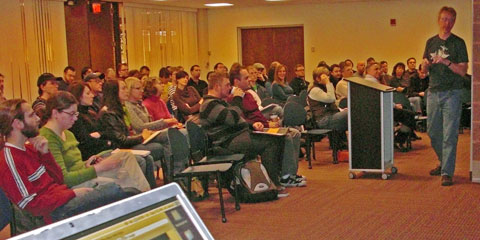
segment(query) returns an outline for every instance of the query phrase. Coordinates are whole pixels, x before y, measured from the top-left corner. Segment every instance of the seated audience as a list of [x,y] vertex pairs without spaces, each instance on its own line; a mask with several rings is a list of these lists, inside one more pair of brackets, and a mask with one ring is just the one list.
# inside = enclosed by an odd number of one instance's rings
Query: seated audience
[[171,85],[169,86],[167,91],[168,95],[168,103],[166,104],[169,104],[172,112],[175,117],[175,118],[179,119],[178,112],[178,108],[175,103],[173,99],[173,96],[175,92],[177,87],[177,83],[176,74],[180,71],[179,68],[175,67],[171,67]]
[[280,64],[276,67],[275,71],[274,80],[272,86],[272,94],[273,98],[278,100],[284,104],[287,101],[288,97],[293,95],[294,94],[293,90],[286,82],[286,68],[285,66]]
[[339,111],[339,110],[335,103],[335,89],[330,81],[328,68],[320,67],[313,70],[313,75],[314,83],[308,94],[308,99],[310,108],[315,118],[318,128],[336,130],[342,137],[348,128],[348,111]]
[[305,69],[303,65],[301,64],[297,64],[295,67],[295,73],[296,77],[292,79],[289,85],[293,89],[293,93],[298,96],[299,95],[301,91],[305,90],[305,92],[308,88],[309,84],[310,83],[305,80]]
[[103,105],[103,101],[102,98],[103,94],[102,91],[103,83],[104,81],[100,78],[100,74],[94,73],[89,73],[83,80],[90,88],[94,96],[93,102],[91,108],[97,113],[98,113]]
[[91,67],[85,66],[87,67],[83,67],[81,71],[81,79],[84,79],[88,74],[93,73],[93,71]]
[[143,66],[141,67],[140,68],[140,73],[142,77],[145,76],[149,77],[150,72],[150,68],[147,66]]
[[143,98],[144,96],[143,104],[147,109],[149,114],[152,118],[153,121],[164,119],[168,119],[173,118],[169,111],[165,102],[161,98],[164,88],[162,83],[158,80],[154,78],[150,78],[146,80],[144,89]]
[[200,106],[203,102],[203,99],[193,86],[187,86],[188,80],[188,75],[185,71],[181,71],[176,74],[177,83],[177,87],[173,97],[175,104],[178,108],[178,115],[179,121],[183,122],[188,119],[192,115],[199,113]]
[[257,75],[256,81],[258,85],[260,85],[265,88],[265,84],[268,79],[268,77],[266,73],[266,70],[263,64],[259,63],[254,63],[253,66],[257,71],[258,72]]
[[[279,176],[279,166],[281,162],[279,153],[281,149],[278,138],[262,134],[251,134],[250,125],[241,117],[242,111],[237,107],[230,106],[224,99],[230,95],[231,89],[229,80],[225,74],[215,73],[210,76],[208,89],[208,93],[204,98],[204,102],[200,108],[200,119],[201,125],[205,128],[210,140],[217,146],[221,147],[236,153],[242,153],[246,155],[246,159],[256,159],[257,155],[261,155],[261,160],[273,182],[280,187]],[[263,124],[259,122],[255,122],[251,127],[256,130],[263,130]],[[243,95],[242,90],[233,92],[234,98]]]
[[[99,120],[101,133],[106,139],[111,141],[113,148],[121,148],[143,150],[149,150],[154,161],[159,161],[164,158],[163,147],[160,143],[152,141],[146,144],[142,144],[143,141],[149,137],[153,133],[151,130],[145,129],[140,134],[136,134],[133,132],[131,122],[127,114],[125,103],[128,99],[128,90],[124,81],[122,80],[110,80],[105,83],[103,87],[104,97],[104,105],[99,114]],[[149,161],[146,161],[146,166],[141,166],[142,170],[145,169],[145,174],[148,180],[149,179],[153,178],[153,163]]]
[[214,67],[214,72],[220,73],[224,73],[227,74],[228,72],[227,68],[223,63],[219,62],[215,64]]
[[340,66],[337,64],[332,64],[329,69],[330,71],[330,81],[333,85],[335,88],[337,84],[342,78],[342,74]]
[[365,61],[358,61],[356,66],[357,70],[358,71],[354,72],[354,75],[352,76],[363,78],[365,77]]
[[260,85],[258,79],[258,75],[261,75],[261,71],[260,73],[254,66],[248,66],[247,68],[249,75],[250,89],[249,91],[251,92],[260,108],[261,108],[261,101],[264,99],[271,97],[264,86]]
[[284,65],[280,64],[275,69],[275,74],[272,86],[272,94],[273,98],[278,100],[284,104],[287,102],[288,97],[292,96],[293,94],[293,89],[288,85],[286,81],[287,73],[287,69]]
[[71,66],[66,66],[64,70],[63,78],[58,78],[57,81],[59,88],[58,86],[58,90],[66,91],[68,89],[69,85],[73,83],[75,80],[76,73],[74,68]]
[[79,143],[78,147],[82,155],[82,159],[88,159],[92,156],[106,150],[112,149],[112,143],[103,136],[100,132],[99,124],[97,120],[97,114],[92,107],[94,100],[94,96],[89,85],[79,82],[69,86],[69,91],[76,99],[78,103],[78,110],[79,114],[78,118],[69,130],[74,134]]
[[43,126],[46,122],[47,119],[44,117],[46,109],[46,102],[49,98],[57,93],[58,89],[58,85],[57,78],[53,74],[49,73],[44,73],[40,75],[37,81],[37,84],[39,96],[32,104],[32,107],[36,115],[41,118],[40,126]]
[[340,102],[340,101],[348,97],[348,81],[344,79],[354,76],[353,75],[353,72],[352,67],[345,62],[341,62],[339,66],[340,66],[342,74],[342,78],[337,84],[336,89],[335,87],[336,103],[338,107]]
[[200,79],[201,71],[201,70],[200,66],[196,65],[194,65],[190,68],[190,72],[191,76],[189,80],[188,81],[188,85],[186,86],[191,86],[195,88],[201,97],[203,97],[204,92],[206,92],[208,87],[208,85],[206,81]]
[[277,61],[273,61],[270,65],[265,82],[265,87],[267,90],[270,96],[273,96],[272,87],[272,85],[275,79],[275,72],[278,65],[282,65]]
[[160,84],[163,85],[163,89],[161,93],[161,99],[166,103],[168,103],[168,90],[171,85],[172,85],[171,78],[171,73],[166,67],[162,67],[159,72],[159,76]]
[[35,216],[42,216],[47,224],[79,214],[105,205],[127,197],[139,192],[133,190],[127,191],[112,183],[93,188],[84,187],[69,189],[64,183],[62,171],[56,162],[48,147],[48,142],[44,137],[38,136],[39,118],[34,112],[30,105],[20,99],[11,99],[0,104],[0,174],[3,178],[0,182],[0,187],[5,193],[11,202]]
[[[413,94],[410,80],[414,82],[418,82],[418,78],[414,77],[407,81],[405,79],[405,66],[403,63],[399,62],[394,66],[392,74],[393,76],[390,82],[390,86],[396,88],[396,91],[405,95],[408,99],[413,107],[415,112],[421,114],[422,110],[421,103],[421,98],[417,95],[419,94]],[[408,82],[408,87],[406,84]]]
[[129,69],[127,64],[125,63],[121,63],[119,64],[118,64],[116,69],[117,71],[117,78],[123,80],[127,78],[129,73]]
[[[249,92],[251,79],[250,81],[248,72],[246,68],[242,66],[238,66],[237,68],[231,68],[229,76],[230,80],[230,84],[234,86],[234,91],[243,93],[236,97],[230,96],[227,98],[229,103],[240,108],[246,121],[253,126],[257,122],[262,123],[265,128],[271,127],[272,128],[276,128],[280,127],[278,119],[274,119],[273,121],[269,122],[259,110],[259,108],[254,98]],[[298,160],[300,148],[300,140],[301,134],[296,128],[289,128],[284,140],[283,159],[281,166],[281,174],[280,185],[287,187],[293,187],[306,186],[306,178],[302,176],[297,175],[298,165]]]
[[82,156],[78,147],[78,142],[74,135],[68,129],[72,127],[78,116],[77,107],[77,102],[74,96],[70,92],[61,91],[47,100],[47,110],[46,115],[48,119],[47,123],[40,129],[40,135],[44,137],[48,140],[48,147],[63,173],[65,184],[69,187],[91,187],[107,183],[114,182],[124,188],[130,187],[135,188],[141,191],[146,191],[150,190],[149,185],[136,161],[135,157],[132,153],[124,152],[116,153],[104,158],[98,155],[94,155],[84,162],[82,160]]
[[393,76],[388,73],[388,65],[387,61],[382,61],[380,62],[381,70],[381,75],[380,82],[385,85],[390,85],[390,84],[392,77]]
[[125,101],[125,105],[127,112],[128,117],[130,121],[132,129],[135,133],[141,133],[144,129],[155,130],[159,130],[164,129],[179,122],[174,118],[169,118],[152,121],[147,109],[143,106],[142,102],[143,94],[143,87],[139,79],[134,77],[128,77],[125,81],[129,94],[128,101]]

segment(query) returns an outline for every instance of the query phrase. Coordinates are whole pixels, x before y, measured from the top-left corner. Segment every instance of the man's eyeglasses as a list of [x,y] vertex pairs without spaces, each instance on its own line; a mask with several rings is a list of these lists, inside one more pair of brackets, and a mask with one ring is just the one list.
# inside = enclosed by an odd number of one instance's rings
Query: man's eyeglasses
[[67,112],[62,110],[61,112],[68,114],[70,117],[75,117],[73,116],[78,117],[79,116],[79,112],[78,111],[74,112]]

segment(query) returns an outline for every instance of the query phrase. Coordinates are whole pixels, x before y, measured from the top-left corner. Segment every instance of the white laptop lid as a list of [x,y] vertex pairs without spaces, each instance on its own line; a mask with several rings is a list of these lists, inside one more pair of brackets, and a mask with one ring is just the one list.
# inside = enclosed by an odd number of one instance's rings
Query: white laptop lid
[[171,183],[161,187],[90,211],[43,227],[17,236],[11,239],[130,239],[213,239],[213,237],[177,183]]

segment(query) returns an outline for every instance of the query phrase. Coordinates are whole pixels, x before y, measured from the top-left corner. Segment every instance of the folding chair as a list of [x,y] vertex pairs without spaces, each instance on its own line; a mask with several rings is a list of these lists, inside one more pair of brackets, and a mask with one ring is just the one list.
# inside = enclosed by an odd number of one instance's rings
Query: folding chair
[[[284,126],[291,127],[300,126],[304,127],[306,120],[307,113],[304,107],[299,104],[295,102],[288,102],[284,108]],[[309,169],[313,168],[312,167],[311,162],[311,152],[312,150],[315,158],[315,150],[314,141],[321,141],[325,137],[332,133],[332,129],[306,129],[301,132],[305,138],[306,142],[306,152],[307,158],[309,165]],[[333,162],[334,164],[338,163],[337,156],[337,150],[335,144],[331,144],[333,153]]]
[[[187,178],[187,185],[188,197],[191,198],[191,183],[192,177],[198,176],[202,176],[211,174],[215,174],[219,193],[222,222],[226,222],[227,220],[225,216],[224,204],[222,190],[221,174],[224,174],[231,169],[233,163],[222,163],[214,164],[196,165],[194,166],[190,165],[190,154],[187,139],[177,128],[168,128],[168,135],[172,156],[169,170],[170,179]],[[175,162],[179,162],[184,164],[187,167],[179,173],[175,173],[173,167]],[[235,209],[239,211],[240,207],[238,200],[237,189],[235,185]]]
[[221,163],[233,163],[238,162],[244,159],[244,154],[232,154],[224,149],[210,148],[208,145],[208,137],[204,129],[192,121],[188,121],[186,124],[187,129],[190,142],[190,149],[192,158],[194,165],[202,164]]

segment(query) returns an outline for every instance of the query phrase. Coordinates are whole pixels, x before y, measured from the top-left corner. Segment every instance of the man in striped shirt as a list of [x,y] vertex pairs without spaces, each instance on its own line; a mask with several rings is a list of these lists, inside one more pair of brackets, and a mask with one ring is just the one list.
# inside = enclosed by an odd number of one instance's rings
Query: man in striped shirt
[[9,199],[21,209],[24,209],[35,216],[43,216],[46,223],[66,218],[105,205],[128,196],[118,185],[112,184],[103,185],[96,188],[83,188],[69,189],[63,182],[62,172],[49,150],[47,140],[43,137],[38,136],[39,117],[35,113],[30,105],[21,99],[13,99],[0,103],[0,175],[2,179],[0,187],[6,194]]

